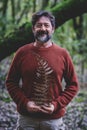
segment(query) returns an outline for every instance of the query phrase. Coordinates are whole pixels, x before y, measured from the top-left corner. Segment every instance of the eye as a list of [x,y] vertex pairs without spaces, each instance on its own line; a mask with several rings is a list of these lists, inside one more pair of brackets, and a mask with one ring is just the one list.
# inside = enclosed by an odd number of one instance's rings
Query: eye
[[42,25],[40,24],[36,24],[37,29],[38,28],[41,28]]
[[48,29],[49,25],[50,24],[45,24],[45,28],[46,26]]

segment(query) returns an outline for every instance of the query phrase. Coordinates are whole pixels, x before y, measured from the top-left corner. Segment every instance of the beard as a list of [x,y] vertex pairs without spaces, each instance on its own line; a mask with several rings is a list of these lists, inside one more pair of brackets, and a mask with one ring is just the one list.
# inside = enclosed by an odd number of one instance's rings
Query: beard
[[44,43],[45,43],[51,39],[51,35],[48,34],[48,31],[36,31],[38,32],[34,33],[35,39],[39,42],[43,44]]

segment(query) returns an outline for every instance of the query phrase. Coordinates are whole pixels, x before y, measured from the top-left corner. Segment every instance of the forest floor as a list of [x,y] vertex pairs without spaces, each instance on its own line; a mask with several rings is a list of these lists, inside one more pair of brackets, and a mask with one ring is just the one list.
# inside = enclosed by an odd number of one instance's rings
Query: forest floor
[[[78,94],[67,107],[67,110],[65,116],[63,117],[64,121],[68,128],[68,130],[87,130],[87,91],[84,91],[80,90],[80,92]],[[18,117],[16,109],[16,105],[14,103],[10,98],[6,90],[4,92],[0,92],[0,130],[16,130],[16,125]]]

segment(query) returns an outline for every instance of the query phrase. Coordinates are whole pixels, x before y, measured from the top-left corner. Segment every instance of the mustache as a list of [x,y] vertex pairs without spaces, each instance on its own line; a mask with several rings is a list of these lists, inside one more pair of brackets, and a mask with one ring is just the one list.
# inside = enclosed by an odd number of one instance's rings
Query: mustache
[[39,36],[44,34],[48,34],[48,31],[44,31],[40,30],[42,31],[37,31],[36,35]]

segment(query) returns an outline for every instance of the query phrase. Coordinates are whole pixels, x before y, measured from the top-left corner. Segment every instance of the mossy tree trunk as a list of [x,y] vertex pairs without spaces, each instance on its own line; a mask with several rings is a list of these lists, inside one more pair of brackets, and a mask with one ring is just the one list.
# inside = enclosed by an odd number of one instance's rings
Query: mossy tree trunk
[[[11,53],[15,52],[17,49],[25,44],[32,43],[30,42],[34,41],[34,37],[32,32],[32,28],[30,23],[27,23],[20,28],[18,29],[20,30],[16,30],[7,37],[6,37],[0,41],[0,61],[6,57],[10,55],[11,55]],[[69,0],[65,1],[59,4],[50,10],[52,12],[56,19],[56,28],[60,26],[66,22],[67,21],[78,16],[83,14],[87,12],[87,0]]]
[[81,15],[82,14],[87,12],[87,0],[67,0],[63,2],[58,5],[52,9],[51,10],[51,11],[55,17],[56,19],[56,27],[60,26],[67,21],[71,19]]

